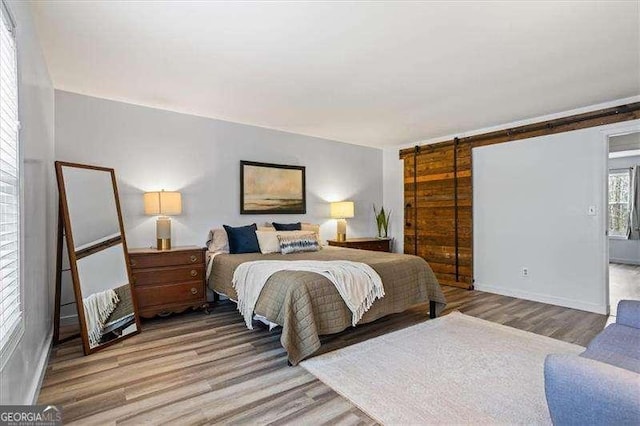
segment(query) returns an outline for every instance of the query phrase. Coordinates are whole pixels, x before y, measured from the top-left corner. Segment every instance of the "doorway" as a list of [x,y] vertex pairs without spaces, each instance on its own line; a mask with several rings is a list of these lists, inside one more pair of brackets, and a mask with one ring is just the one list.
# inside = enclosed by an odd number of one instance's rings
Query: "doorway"
[[640,131],[633,132],[609,137],[608,164],[608,217],[607,215],[609,254],[609,303],[611,316],[616,316],[618,301],[626,299],[633,299],[640,300],[640,214],[639,210],[640,198]]

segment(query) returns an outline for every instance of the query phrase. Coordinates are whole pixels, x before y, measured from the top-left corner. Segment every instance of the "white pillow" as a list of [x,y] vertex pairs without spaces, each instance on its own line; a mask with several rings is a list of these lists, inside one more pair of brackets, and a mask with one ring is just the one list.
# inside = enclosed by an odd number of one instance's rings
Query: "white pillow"
[[261,253],[263,254],[274,253],[280,253],[280,242],[278,236],[297,236],[313,235],[313,233],[309,231],[265,231],[257,230],[256,233]]
[[314,232],[316,237],[319,242],[320,240],[320,225],[318,224],[305,223],[301,223],[301,230],[304,231],[310,231]]
[[211,230],[210,230],[208,239],[207,243],[208,251],[211,253],[229,253],[229,246],[228,237],[226,231],[222,228],[216,228]]

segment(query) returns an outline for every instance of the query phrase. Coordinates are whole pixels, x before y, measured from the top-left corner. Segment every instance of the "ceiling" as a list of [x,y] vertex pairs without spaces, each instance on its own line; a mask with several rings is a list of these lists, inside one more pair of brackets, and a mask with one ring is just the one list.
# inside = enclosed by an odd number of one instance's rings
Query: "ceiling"
[[369,146],[400,145],[562,111],[640,94],[640,13],[638,1],[397,2],[311,2],[53,1],[32,2],[41,41],[55,88],[66,91]]

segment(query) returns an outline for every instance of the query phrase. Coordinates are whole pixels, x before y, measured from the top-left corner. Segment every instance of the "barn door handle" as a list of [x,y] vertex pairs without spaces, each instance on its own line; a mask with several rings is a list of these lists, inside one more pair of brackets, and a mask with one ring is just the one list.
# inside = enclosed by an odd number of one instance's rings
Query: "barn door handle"
[[410,210],[412,206],[412,204],[411,203],[407,203],[405,206],[405,226],[407,227],[411,227],[412,225],[410,221],[409,220],[410,214]]

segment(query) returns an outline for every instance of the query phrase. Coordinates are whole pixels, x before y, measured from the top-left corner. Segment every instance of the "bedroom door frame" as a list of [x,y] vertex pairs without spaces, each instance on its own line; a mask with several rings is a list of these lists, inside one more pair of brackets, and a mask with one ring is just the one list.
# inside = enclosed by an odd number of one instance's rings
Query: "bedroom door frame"
[[631,124],[627,122],[615,124],[604,127],[601,131],[603,142],[602,146],[604,151],[605,165],[603,172],[604,192],[602,195],[604,202],[604,210],[601,216],[605,219],[601,221],[603,229],[600,230],[605,236],[605,241],[602,260],[604,264],[604,273],[603,287],[600,294],[603,294],[605,305],[606,315],[610,315],[611,311],[610,300],[610,278],[609,270],[610,248],[610,241],[608,233],[608,195],[609,155],[609,138],[627,134],[640,132],[640,119],[637,123]]

